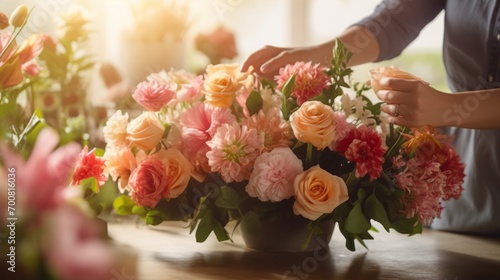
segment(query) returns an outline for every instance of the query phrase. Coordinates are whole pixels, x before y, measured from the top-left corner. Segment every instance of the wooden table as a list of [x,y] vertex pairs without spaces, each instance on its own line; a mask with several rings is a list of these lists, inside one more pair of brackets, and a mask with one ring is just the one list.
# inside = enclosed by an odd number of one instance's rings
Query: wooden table
[[255,279],[417,279],[463,280],[468,279],[500,279],[500,238],[470,236],[424,229],[423,234],[410,237],[394,232],[388,233],[384,232],[374,233],[375,240],[367,241],[368,251],[358,243],[356,253],[345,249],[343,236],[336,230],[329,245],[330,255],[322,252],[298,253],[266,253],[249,249],[245,245],[238,231],[233,236],[234,243],[228,242],[219,243],[212,234],[205,243],[196,243],[194,235],[189,235],[184,223],[165,223],[156,227],[150,227],[129,222],[109,223],[108,230],[111,237],[119,246],[128,245],[137,251],[136,276],[132,277],[127,276],[127,271],[133,271],[134,267],[123,267],[121,279],[135,280],[158,279],[235,279],[240,280]]

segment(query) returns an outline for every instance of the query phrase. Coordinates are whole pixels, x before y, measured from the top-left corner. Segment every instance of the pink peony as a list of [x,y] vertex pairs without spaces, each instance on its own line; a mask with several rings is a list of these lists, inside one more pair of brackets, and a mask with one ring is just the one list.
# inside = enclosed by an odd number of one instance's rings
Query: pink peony
[[264,151],[270,151],[275,148],[280,147],[288,147],[292,144],[292,140],[294,136],[289,123],[282,118],[280,112],[279,108],[272,108],[266,115],[262,110],[248,118],[243,120],[243,124],[251,128],[256,128],[259,132],[263,134],[264,138]]
[[211,149],[206,155],[212,172],[219,172],[223,180],[227,183],[235,181],[238,182],[249,179],[255,159],[259,155],[263,145],[263,139],[259,135],[256,129],[245,126],[240,126],[236,121],[232,125],[226,124],[219,127],[216,133],[213,137],[207,144]]
[[131,191],[131,197],[139,206],[147,206],[153,208],[159,202],[169,183],[165,171],[165,167],[159,159],[155,157],[150,157],[140,163],[136,169],[132,173],[129,179],[129,184]]
[[367,126],[363,125],[355,129],[350,130],[348,134],[339,144],[336,150],[344,154],[345,158],[356,163],[356,176],[360,178],[366,175],[370,175],[370,181],[379,178],[382,171],[382,165],[384,161],[384,154],[386,150],[384,146],[381,138],[376,131]]
[[132,96],[136,102],[142,106],[146,109],[150,111],[159,111],[165,105],[175,96],[175,92],[174,92],[165,84],[160,83],[156,81],[147,81],[139,83],[136,89]]
[[97,179],[99,187],[103,185],[106,180],[106,176],[104,174],[105,163],[104,159],[96,157],[95,152],[95,148],[89,152],[87,146],[85,146],[81,153],[76,165],[73,175],[71,185],[79,185],[82,180],[93,177]]
[[206,142],[211,140],[217,129],[217,128],[226,123],[232,123],[237,120],[228,108],[218,108],[207,104],[199,103],[188,109],[181,117],[182,135],[182,140],[184,144],[183,150],[186,156],[192,163],[197,171],[203,173],[211,173],[210,168],[208,165],[208,160],[206,154],[210,149]]
[[38,136],[34,147],[28,160],[24,161],[21,157],[4,147],[2,147],[2,153],[6,168],[15,168],[16,178],[16,188],[23,193],[23,200],[22,205],[28,209],[34,210],[38,213],[42,210],[49,210],[54,208],[61,203],[62,199],[60,193],[62,189],[66,188],[71,179],[71,173],[81,150],[81,145],[74,143],[67,144],[54,150],[57,146],[59,142],[59,138],[56,132],[49,128],[41,130]]
[[277,202],[292,197],[294,194],[294,183],[295,177],[303,171],[302,161],[296,156],[290,148],[277,148],[269,152],[263,153],[255,160],[254,167],[250,177],[249,182],[245,189],[248,194],[252,197],[256,197],[262,201],[268,201]]
[[323,90],[329,88],[329,79],[325,72],[326,68],[321,66],[318,64],[312,65],[312,62],[297,62],[293,65],[288,65],[279,70],[279,74],[274,78],[278,84],[277,89],[281,90],[285,82],[294,74],[295,74],[294,92],[290,95],[297,99],[297,104],[300,105],[312,98],[321,94]]

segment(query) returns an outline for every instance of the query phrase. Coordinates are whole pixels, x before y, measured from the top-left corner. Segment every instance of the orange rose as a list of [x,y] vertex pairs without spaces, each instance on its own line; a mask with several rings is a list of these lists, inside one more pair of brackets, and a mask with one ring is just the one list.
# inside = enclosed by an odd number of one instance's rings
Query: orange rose
[[328,172],[320,168],[318,165],[312,167],[308,170],[300,174],[296,177],[294,182],[295,196],[296,200],[293,206],[293,210],[296,215],[301,215],[311,220],[317,220],[322,214],[330,213],[339,205],[348,200],[348,192],[347,187],[343,179]]
[[208,103],[216,107],[221,107],[226,108],[230,106],[233,102],[235,98],[237,92],[242,86],[242,84],[238,83],[234,77],[229,73],[225,71],[219,71],[208,76],[204,83],[203,91],[207,102]]
[[130,122],[127,126],[127,134],[128,132],[127,140],[129,140],[132,147],[137,147],[143,150],[147,151],[151,150],[159,144],[161,139],[164,132],[164,127],[154,112],[146,111],[138,117]]
[[225,71],[231,75],[238,83],[242,84],[246,91],[249,93],[253,90],[254,86],[255,78],[253,74],[252,76],[253,68],[251,65],[247,71],[248,72],[241,72],[239,64],[234,63],[232,64],[225,64],[209,65],[206,70],[207,74],[210,75],[219,71]]
[[158,157],[162,162],[165,167],[165,171],[167,178],[169,182],[169,186],[163,191],[163,196],[167,198],[175,198],[182,194],[188,185],[192,174],[193,167],[190,163],[179,150],[172,148],[166,150],[163,149],[153,155],[154,157]]
[[403,70],[397,68],[393,66],[387,67],[382,67],[375,69],[369,70],[370,75],[371,79],[370,83],[372,88],[375,93],[382,89],[390,89],[388,88],[384,88],[380,85],[379,80],[385,77],[396,78],[410,80],[417,80],[421,81],[425,83],[422,79],[415,76]]
[[298,140],[304,143],[310,143],[316,147],[319,150],[323,149],[329,145],[334,139],[336,131],[336,126],[334,112],[330,106],[324,104],[319,101],[308,101],[303,103],[301,107],[290,116],[291,126],[295,136]]

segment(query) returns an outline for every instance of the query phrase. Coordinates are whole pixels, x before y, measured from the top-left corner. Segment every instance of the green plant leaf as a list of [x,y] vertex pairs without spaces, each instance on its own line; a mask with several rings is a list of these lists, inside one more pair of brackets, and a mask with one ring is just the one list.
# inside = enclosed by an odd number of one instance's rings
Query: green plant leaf
[[258,91],[252,91],[246,101],[246,106],[251,116],[257,113],[262,109],[263,105],[263,101],[262,97]]
[[376,221],[380,222],[387,232],[389,232],[391,225],[385,209],[381,202],[378,200],[374,193],[368,197],[365,202],[364,209],[365,209],[365,213],[367,213],[368,218],[370,218]]
[[89,189],[94,193],[99,193],[99,187],[97,179],[95,177],[91,177],[89,178],[83,179],[80,184],[84,191],[88,189]]
[[136,205],[134,205],[131,210],[132,213],[141,217],[144,218],[146,217],[148,211],[142,206]]
[[283,85],[281,89],[281,91],[284,97],[283,98],[285,99],[289,97],[290,97],[293,92],[295,84],[295,82],[296,74],[294,73]]
[[153,209],[149,211],[148,211],[145,218],[145,221],[147,225],[157,225],[164,221],[163,215],[159,210]]
[[113,209],[114,207],[116,213],[120,215],[132,215],[133,213],[132,209],[135,205],[135,202],[127,195],[121,195],[114,199],[113,204]]
[[200,221],[197,227],[196,234],[195,233],[196,241],[200,243],[206,241],[206,240],[210,234],[214,229],[214,218],[211,210],[207,208],[207,210],[204,215],[200,219]]
[[219,190],[219,193],[217,198],[215,202],[215,205],[222,208],[233,209],[238,209],[242,200],[234,189],[228,186],[221,186]]
[[357,201],[353,208],[350,212],[347,218],[345,223],[345,227],[348,232],[355,233],[361,233],[369,230],[371,226],[370,221],[367,219],[362,210],[361,206],[362,205],[358,202]]

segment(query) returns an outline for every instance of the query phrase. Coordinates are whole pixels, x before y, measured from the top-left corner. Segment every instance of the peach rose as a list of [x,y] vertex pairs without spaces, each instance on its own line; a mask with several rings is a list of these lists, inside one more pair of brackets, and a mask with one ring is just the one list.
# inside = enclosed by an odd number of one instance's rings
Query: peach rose
[[163,191],[163,196],[167,198],[175,198],[182,194],[188,185],[192,175],[193,166],[191,164],[178,149],[171,148],[167,150],[163,149],[153,155],[154,157],[158,157],[162,162],[165,168],[165,172],[169,183],[169,186]]
[[160,141],[163,135],[164,131],[164,126],[155,114],[154,112],[146,111],[138,117],[130,122],[127,126],[127,139],[132,147],[137,147],[146,151],[152,150]]
[[129,179],[129,184],[131,191],[131,197],[138,205],[151,207],[152,209],[159,202],[169,182],[165,172],[165,167],[159,159],[155,157],[150,157],[139,164],[137,168],[132,173]]
[[393,66],[383,67],[369,70],[371,78],[370,82],[372,88],[375,93],[382,89],[390,89],[388,88],[383,88],[380,84],[380,79],[385,78],[383,77],[396,78],[410,80],[417,80],[421,81],[425,83],[422,79],[411,74],[403,70],[397,68]]
[[238,63],[234,63],[232,64],[225,64],[209,65],[206,69],[207,74],[210,75],[219,71],[225,71],[231,75],[238,83],[242,84],[245,90],[249,93],[254,89],[255,78],[253,74],[253,68],[251,65],[246,72],[241,72],[240,67]]
[[348,200],[348,192],[347,187],[343,179],[328,172],[320,168],[318,165],[312,167],[308,170],[298,175],[295,179],[294,184],[296,201],[293,206],[293,210],[296,215],[301,215],[311,220],[316,220],[323,214],[330,213],[339,205]]
[[242,86],[231,74],[225,71],[219,71],[208,76],[204,83],[203,92],[208,103],[216,107],[221,107],[226,108],[230,106],[233,102],[235,98],[237,92]]
[[319,101],[308,101],[303,103],[301,107],[290,116],[291,127],[296,138],[303,143],[310,143],[319,150],[323,149],[331,143],[335,137],[336,129],[335,117],[333,109],[329,106],[324,104]]

